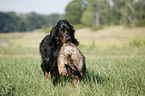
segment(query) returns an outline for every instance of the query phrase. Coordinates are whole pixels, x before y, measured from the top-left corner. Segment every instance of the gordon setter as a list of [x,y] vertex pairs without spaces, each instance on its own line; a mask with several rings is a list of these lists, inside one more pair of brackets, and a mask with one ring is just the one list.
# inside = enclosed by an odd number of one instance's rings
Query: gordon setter
[[60,20],[52,29],[49,35],[46,35],[43,39],[40,44],[40,53],[42,58],[42,62],[41,67],[43,71],[46,78],[48,78],[48,76],[49,72],[50,72],[52,80],[54,85],[58,83],[59,79],[59,73],[58,69],[57,60],[60,50],[64,43],[68,43],[69,42],[77,46],[79,43],[75,37],[75,31],[72,25],[66,20]]

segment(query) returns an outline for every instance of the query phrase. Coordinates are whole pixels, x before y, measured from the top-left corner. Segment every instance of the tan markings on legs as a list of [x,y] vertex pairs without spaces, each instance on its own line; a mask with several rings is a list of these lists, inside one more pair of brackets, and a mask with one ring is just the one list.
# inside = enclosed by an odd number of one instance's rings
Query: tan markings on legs
[[78,81],[75,79],[74,78],[72,82],[70,82],[71,87],[72,86],[75,86],[75,83]]
[[46,71],[45,74],[46,79],[48,79],[49,75]]

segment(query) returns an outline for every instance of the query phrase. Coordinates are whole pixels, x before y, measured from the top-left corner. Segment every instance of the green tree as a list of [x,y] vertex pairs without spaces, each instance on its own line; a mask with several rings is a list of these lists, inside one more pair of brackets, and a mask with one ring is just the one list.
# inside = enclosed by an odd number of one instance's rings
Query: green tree
[[134,26],[137,23],[144,23],[145,14],[145,1],[141,0],[88,0],[87,8],[86,9],[83,13],[81,20],[82,23],[89,26],[98,26],[103,25],[118,24],[122,24]]
[[53,26],[51,25],[57,24],[55,23],[59,20],[60,16],[59,14],[43,15],[37,14],[33,12],[28,14],[18,14],[13,12],[9,12],[5,13],[6,12],[0,12],[0,30],[1,34],[3,32],[9,32],[20,31],[18,32],[27,31],[31,31],[35,29],[46,27]]
[[82,16],[81,22],[86,25],[91,26],[100,26],[101,22],[100,20],[101,16],[101,12],[106,8],[109,7],[109,2],[108,4],[107,0],[98,0],[100,1],[94,0],[88,0],[88,5],[85,11]]
[[136,13],[138,21],[136,22],[136,26],[145,26],[145,1],[141,0],[138,0],[135,4]]
[[81,23],[80,19],[81,21],[82,13],[84,12],[86,5],[86,0],[73,0],[73,1],[69,3],[65,9],[65,13],[62,17],[62,19],[65,19],[69,21],[73,24],[80,24]]
[[60,18],[62,16],[58,14],[50,14],[52,15],[48,15],[44,18],[46,19],[46,24],[47,26],[46,27],[52,26],[56,24]]
[[19,31],[24,31],[26,30],[21,28],[23,24],[23,23],[19,17],[18,17],[16,13],[12,12],[4,13],[5,12],[0,12],[0,19],[1,17],[0,22],[0,32],[8,32],[12,31],[10,32]]
[[120,13],[121,17],[121,24],[128,24],[132,26],[136,23],[137,19],[137,16],[136,11],[137,11],[134,6],[135,5],[135,1],[133,0],[113,0],[114,4],[114,6],[113,6],[115,10],[119,13]]

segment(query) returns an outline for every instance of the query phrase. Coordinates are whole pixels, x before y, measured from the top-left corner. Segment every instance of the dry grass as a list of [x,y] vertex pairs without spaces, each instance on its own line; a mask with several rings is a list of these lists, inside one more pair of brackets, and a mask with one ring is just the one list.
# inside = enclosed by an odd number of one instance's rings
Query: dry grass
[[145,28],[133,28],[129,29],[122,26],[111,26],[95,32],[92,32],[91,29],[87,28],[76,30],[76,36],[80,43],[79,48],[86,57],[87,73],[86,77],[81,81],[75,84],[75,86],[70,86],[68,81],[62,79],[60,84],[57,86],[53,86],[51,79],[50,80],[46,80],[43,75],[42,71],[40,67],[41,60],[39,52],[39,44],[44,36],[47,34],[39,31],[35,32],[28,33],[0,34],[0,95],[5,96],[117,96],[127,96],[125,95],[134,96],[132,95],[139,96],[145,96],[145,76],[144,78],[145,66]]
[[91,29],[88,28],[84,29],[80,29],[76,31],[76,36],[81,43],[82,44],[88,44],[94,42],[98,44],[107,43],[116,43],[120,44],[121,43],[125,43],[129,41],[129,40],[133,38],[144,37],[145,39],[145,28],[133,28],[131,29],[125,28],[122,26],[110,26],[112,27],[107,27],[103,29],[98,31],[92,32]]

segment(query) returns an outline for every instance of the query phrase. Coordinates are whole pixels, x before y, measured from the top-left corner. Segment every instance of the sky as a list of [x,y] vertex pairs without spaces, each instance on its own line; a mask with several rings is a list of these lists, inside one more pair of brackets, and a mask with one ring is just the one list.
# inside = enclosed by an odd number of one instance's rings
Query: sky
[[41,14],[51,14],[55,13],[64,14],[65,12],[65,8],[69,2],[73,1],[71,0],[0,0],[0,11],[6,12],[13,11],[19,13],[26,13],[35,12]]

